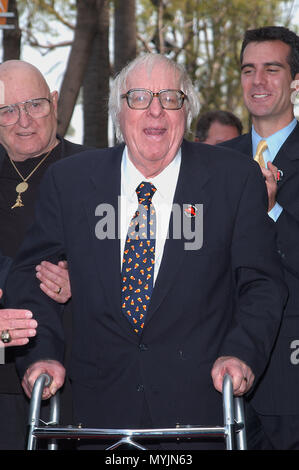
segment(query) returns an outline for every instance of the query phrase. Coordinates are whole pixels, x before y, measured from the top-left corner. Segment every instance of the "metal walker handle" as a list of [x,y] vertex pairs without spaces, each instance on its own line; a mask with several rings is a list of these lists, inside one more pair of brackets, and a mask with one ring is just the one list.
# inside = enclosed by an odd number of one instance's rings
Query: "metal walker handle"
[[161,437],[162,439],[171,437],[182,438],[217,436],[222,436],[225,440],[227,450],[232,450],[236,448],[239,450],[246,450],[246,435],[245,418],[242,397],[234,397],[233,392],[232,379],[227,373],[224,377],[222,390],[223,398],[223,414],[224,424],[222,427],[218,426],[197,426],[183,425],[176,428],[154,429],[92,429],[73,426],[63,427],[58,427],[60,411],[59,398],[57,392],[51,399],[50,422],[45,426],[39,427],[39,423],[41,399],[44,387],[50,384],[51,378],[46,374],[42,374],[36,381],[33,388],[29,414],[27,451],[36,449],[38,438],[51,438],[48,450],[56,450],[57,446],[56,439],[93,439],[114,438],[119,440],[105,450],[111,450],[116,448],[125,442],[140,450],[148,450],[132,440],[134,437],[145,438]]
[[[39,376],[36,380],[32,391],[32,395],[30,403],[28,424],[27,439],[27,450],[35,450],[37,446],[37,439],[34,433],[35,428],[39,426],[40,416],[40,412],[42,397],[43,389],[51,384],[52,378],[48,374],[44,373]],[[60,406],[59,395],[57,392],[50,400],[50,424],[58,424],[60,419]],[[53,438],[48,445],[48,450],[57,450],[57,443]]]
[[[223,392],[223,407],[224,425],[226,429],[225,441],[227,450],[233,450],[236,445],[238,450],[247,450],[247,445],[245,421],[244,405],[242,397],[233,397],[233,386],[231,377],[226,373],[223,380],[222,394]],[[236,438],[236,442],[234,442],[234,435]]]

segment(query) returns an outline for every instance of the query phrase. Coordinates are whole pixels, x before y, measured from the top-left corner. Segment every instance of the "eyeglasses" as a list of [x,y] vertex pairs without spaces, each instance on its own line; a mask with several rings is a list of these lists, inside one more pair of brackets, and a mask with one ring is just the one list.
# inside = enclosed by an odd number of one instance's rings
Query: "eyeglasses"
[[177,110],[182,108],[185,99],[188,99],[186,95],[180,90],[166,89],[155,93],[150,90],[140,88],[130,89],[127,93],[121,95],[122,99],[126,98],[128,106],[132,109],[141,110],[147,109],[150,105],[154,97],[158,98],[162,108],[169,110]]
[[38,98],[5,106],[0,108],[0,126],[9,126],[17,123],[20,117],[20,105],[22,105],[25,112],[30,116],[35,119],[45,117],[50,114],[50,105],[51,101],[47,98]]

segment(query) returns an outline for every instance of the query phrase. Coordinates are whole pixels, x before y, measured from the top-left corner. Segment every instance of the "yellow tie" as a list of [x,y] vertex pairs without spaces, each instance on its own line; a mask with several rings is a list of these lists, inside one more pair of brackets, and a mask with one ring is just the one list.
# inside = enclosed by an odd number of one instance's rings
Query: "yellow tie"
[[263,152],[268,148],[267,143],[265,140],[261,140],[258,144],[256,154],[254,158],[255,161],[259,164],[261,168],[265,168],[265,164],[263,156]]

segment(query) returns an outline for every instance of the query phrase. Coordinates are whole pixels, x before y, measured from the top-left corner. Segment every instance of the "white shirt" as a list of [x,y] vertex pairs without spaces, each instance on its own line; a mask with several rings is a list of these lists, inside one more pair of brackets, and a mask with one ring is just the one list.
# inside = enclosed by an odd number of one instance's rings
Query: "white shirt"
[[130,222],[138,207],[138,201],[136,189],[142,181],[147,181],[152,183],[157,189],[152,200],[156,213],[156,236],[154,282],[156,280],[163,254],[165,242],[167,236],[174,195],[178,179],[181,161],[181,149],[177,154],[170,164],[159,174],[153,178],[146,179],[133,164],[128,156],[127,147],[125,147],[122,158],[121,169],[121,184],[120,215],[120,246],[121,266],[122,264],[123,254],[128,227]]

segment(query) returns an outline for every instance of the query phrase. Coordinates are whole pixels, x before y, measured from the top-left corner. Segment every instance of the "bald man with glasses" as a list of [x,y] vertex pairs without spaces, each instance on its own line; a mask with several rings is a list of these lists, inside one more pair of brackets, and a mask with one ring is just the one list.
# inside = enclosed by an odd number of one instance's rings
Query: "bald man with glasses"
[[[6,283],[7,274],[28,229],[34,219],[34,207],[42,177],[49,166],[67,156],[82,151],[84,147],[70,142],[57,135],[57,105],[58,95],[57,91],[50,92],[48,85],[39,70],[27,62],[12,60],[0,64],[0,255],[0,287],[3,291],[3,297],[0,301],[5,305]],[[5,349],[5,363],[0,365],[0,449],[23,449],[25,445],[27,414],[27,403],[15,367],[15,356],[24,350],[24,346],[28,341],[28,332],[22,330],[23,324],[20,318],[20,310],[1,308],[0,313],[0,340],[7,346],[16,345],[16,336],[27,335],[23,340],[22,347]],[[35,281],[44,294],[61,306],[70,299],[70,290],[66,260],[61,259],[54,263],[41,261],[35,268]],[[70,329],[69,304],[64,308],[67,328]],[[32,318],[31,338],[36,332],[36,321]]]

